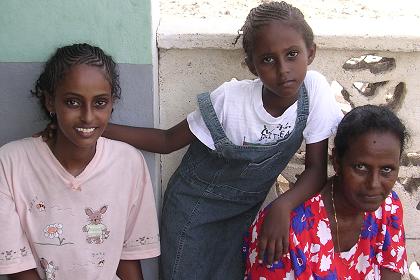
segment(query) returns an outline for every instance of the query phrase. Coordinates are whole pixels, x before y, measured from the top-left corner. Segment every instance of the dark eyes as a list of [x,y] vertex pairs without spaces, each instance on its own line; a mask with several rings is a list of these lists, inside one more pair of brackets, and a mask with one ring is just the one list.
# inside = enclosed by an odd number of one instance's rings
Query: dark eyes
[[272,57],[264,57],[263,60],[264,63],[271,64],[275,62],[274,58]]
[[101,100],[97,100],[95,103],[95,107],[102,108],[100,107],[104,107],[108,104],[109,100],[103,99],[99,99]]
[[[357,171],[363,172],[367,172],[369,170],[367,166],[363,164],[355,164],[354,167]],[[394,169],[394,168],[386,166],[381,168],[380,172],[385,175],[390,174]]]
[[[80,100],[72,98],[65,100],[65,104],[70,108],[74,109],[79,108],[82,104],[82,102]],[[96,108],[101,109],[107,106],[110,101],[108,100],[110,99],[102,98],[101,99],[95,100],[93,106]]]
[[[276,62],[276,58],[272,56],[267,56],[263,58],[263,63],[270,64],[274,64]],[[299,53],[298,51],[289,51],[286,56],[287,56],[287,59],[293,59],[297,57]]]
[[393,170],[393,169],[389,167],[386,167],[382,168],[381,172],[387,174],[391,173]]
[[366,171],[367,169],[367,167],[363,164],[355,164],[354,168],[357,170],[362,171]]
[[298,56],[298,52],[296,51],[291,51],[287,54],[288,58],[294,58]]
[[65,102],[66,105],[71,108],[75,108],[79,106],[80,104],[80,102],[78,100],[74,99],[67,99]]

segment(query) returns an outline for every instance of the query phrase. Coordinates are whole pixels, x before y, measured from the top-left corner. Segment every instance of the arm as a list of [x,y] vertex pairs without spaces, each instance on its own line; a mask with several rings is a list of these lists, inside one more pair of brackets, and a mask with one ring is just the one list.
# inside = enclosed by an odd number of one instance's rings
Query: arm
[[270,266],[274,260],[278,260],[282,255],[287,253],[289,246],[289,236],[290,212],[296,207],[308,199],[321,190],[327,179],[327,160],[328,138],[320,142],[306,145],[305,169],[298,179],[294,187],[287,191],[273,202],[271,207],[268,212],[264,222],[259,240],[258,247],[259,251],[258,256],[259,262],[262,262],[265,253],[267,262]]
[[41,280],[36,271],[36,269],[31,269],[29,270],[24,271],[17,273],[8,275],[8,279],[13,280]]
[[125,280],[143,280],[141,265],[139,260],[120,260],[117,270],[117,275],[120,279]]
[[125,142],[139,149],[162,154],[167,154],[184,147],[191,143],[196,138],[190,130],[186,119],[168,130],[150,128],[132,127],[128,126],[109,124],[103,134],[104,137]]
[[382,267],[380,272],[381,276],[381,280],[401,280],[401,274],[397,272]]

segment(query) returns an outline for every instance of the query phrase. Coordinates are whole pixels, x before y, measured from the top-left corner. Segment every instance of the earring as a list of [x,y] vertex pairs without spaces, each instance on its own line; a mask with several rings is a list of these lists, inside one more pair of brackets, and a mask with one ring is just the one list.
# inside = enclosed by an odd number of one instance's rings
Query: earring
[[50,118],[53,119],[54,119],[56,114],[53,112],[49,112]]

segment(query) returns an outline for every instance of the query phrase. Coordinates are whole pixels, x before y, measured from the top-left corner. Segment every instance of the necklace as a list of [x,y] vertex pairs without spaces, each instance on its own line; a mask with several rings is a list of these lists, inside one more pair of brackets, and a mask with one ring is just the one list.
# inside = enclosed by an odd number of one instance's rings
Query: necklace
[[338,251],[341,252],[341,249],[339,235],[339,228],[336,211],[334,200],[334,177],[331,181],[331,197],[333,209],[334,218],[336,226],[336,236]]

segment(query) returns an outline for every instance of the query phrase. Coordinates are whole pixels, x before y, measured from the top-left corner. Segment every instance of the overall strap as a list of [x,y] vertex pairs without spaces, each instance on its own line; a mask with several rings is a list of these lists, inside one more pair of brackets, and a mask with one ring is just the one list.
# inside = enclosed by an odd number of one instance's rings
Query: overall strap
[[306,121],[309,114],[309,100],[306,87],[304,83],[303,82],[299,89],[299,98],[297,104],[297,117],[295,125],[297,125],[300,121],[304,120],[306,124]]
[[210,99],[210,94],[207,92],[198,95],[197,100],[198,98],[198,103],[201,114],[204,121],[206,125],[209,130],[216,148],[218,143],[223,140],[227,138],[225,133],[221,125]]

